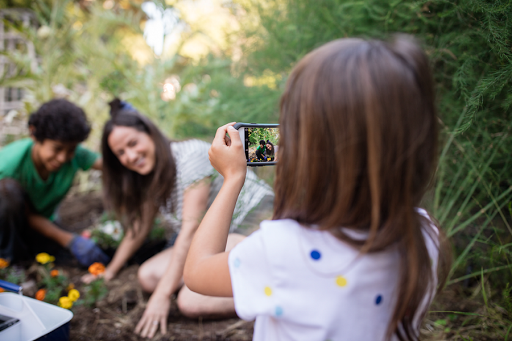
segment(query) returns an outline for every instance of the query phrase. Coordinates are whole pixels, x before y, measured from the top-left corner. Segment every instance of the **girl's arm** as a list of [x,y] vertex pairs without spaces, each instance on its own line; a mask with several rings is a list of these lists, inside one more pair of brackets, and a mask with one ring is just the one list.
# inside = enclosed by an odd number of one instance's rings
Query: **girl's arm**
[[[228,253],[224,252],[231,220],[237,199],[244,182],[247,169],[242,142],[236,129],[232,128],[233,122],[218,129],[216,135],[209,152],[211,165],[224,177],[224,182],[220,191],[202,221],[193,239],[184,268],[184,282],[191,290],[204,295],[231,297],[232,293],[231,281],[228,264]],[[230,133],[230,138],[226,138],[226,133]]]

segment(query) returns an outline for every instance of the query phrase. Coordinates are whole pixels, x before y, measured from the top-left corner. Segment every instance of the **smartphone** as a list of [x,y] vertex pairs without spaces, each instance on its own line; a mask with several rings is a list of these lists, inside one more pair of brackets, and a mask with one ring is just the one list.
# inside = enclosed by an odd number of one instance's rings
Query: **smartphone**
[[275,165],[278,160],[279,124],[267,124],[245,123],[235,123],[234,128],[238,130],[242,141],[244,145],[245,154],[248,166],[262,166]]
[[0,314],[0,331],[2,331],[14,325],[19,322],[19,319],[3,315]]

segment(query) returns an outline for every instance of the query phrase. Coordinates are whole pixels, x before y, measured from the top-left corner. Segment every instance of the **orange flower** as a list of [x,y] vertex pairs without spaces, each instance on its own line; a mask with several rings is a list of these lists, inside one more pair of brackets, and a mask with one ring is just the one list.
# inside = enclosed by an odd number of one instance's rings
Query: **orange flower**
[[90,265],[90,267],[88,269],[89,272],[94,275],[98,275],[103,273],[104,271],[105,273],[105,266],[101,263],[97,262]]
[[2,288],[0,288],[0,293],[4,292],[5,290]]
[[72,283],[71,283],[67,286],[66,290],[69,291],[75,288],[74,284]]
[[36,299],[42,301],[43,301],[46,295],[46,289],[40,289],[36,292],[35,297]]
[[0,269],[3,269],[9,266],[9,261],[5,259],[1,258],[0,259]]
[[59,275],[59,271],[56,269],[52,269],[50,273],[51,277],[57,277]]

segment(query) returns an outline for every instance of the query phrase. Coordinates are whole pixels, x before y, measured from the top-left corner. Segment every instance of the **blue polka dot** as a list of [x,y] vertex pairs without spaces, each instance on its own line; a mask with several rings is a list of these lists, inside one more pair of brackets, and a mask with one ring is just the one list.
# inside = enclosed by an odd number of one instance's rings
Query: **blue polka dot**
[[237,268],[240,266],[240,259],[238,258],[237,257],[234,261],[234,267]]
[[312,250],[310,254],[310,255],[313,260],[319,260],[321,258],[321,254],[320,252],[316,250]]
[[375,304],[377,305],[381,305],[380,304],[382,301],[382,295],[378,295],[375,300]]
[[277,316],[278,317],[283,315],[283,310],[280,306],[276,306],[275,311],[275,316]]

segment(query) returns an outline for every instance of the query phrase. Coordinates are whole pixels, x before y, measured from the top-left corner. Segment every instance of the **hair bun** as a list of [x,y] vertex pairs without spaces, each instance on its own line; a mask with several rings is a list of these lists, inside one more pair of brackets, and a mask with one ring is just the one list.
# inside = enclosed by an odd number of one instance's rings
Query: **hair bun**
[[128,102],[124,101],[120,101],[120,109],[123,110],[130,110],[135,111],[136,109]]
[[118,98],[116,98],[109,102],[110,110],[110,116],[113,118],[115,118],[120,110],[122,109],[122,101]]
[[136,111],[136,110],[129,102],[123,101],[118,98],[116,98],[109,102],[110,110],[110,114],[112,118],[116,117],[119,112],[120,111],[124,110],[131,111]]

